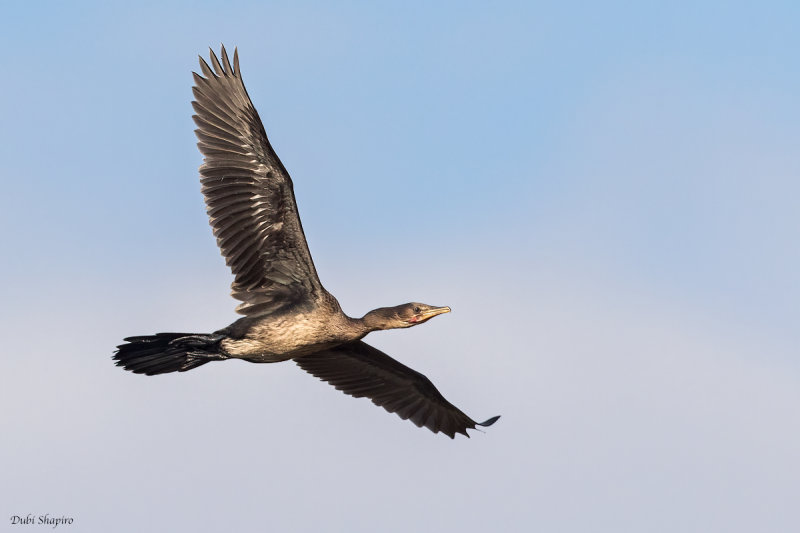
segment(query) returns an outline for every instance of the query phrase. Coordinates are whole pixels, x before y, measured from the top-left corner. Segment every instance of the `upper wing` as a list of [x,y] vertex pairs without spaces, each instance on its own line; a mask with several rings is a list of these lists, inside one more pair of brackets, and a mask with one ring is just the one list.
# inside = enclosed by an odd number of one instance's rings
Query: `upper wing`
[[255,315],[273,311],[284,305],[313,300],[323,291],[310,255],[297,210],[291,179],[269,143],[264,128],[243,84],[236,49],[232,68],[223,46],[221,64],[212,50],[210,57],[213,69],[200,57],[200,66],[204,77],[194,73],[194,120],[197,125],[198,146],[204,157],[204,163],[200,168],[201,182],[213,231],[220,249],[235,277],[232,287],[232,295],[243,302],[236,311],[246,315]]
[[299,357],[294,360],[302,369],[333,385],[338,389],[354,397],[366,397],[389,412],[397,413],[402,419],[409,419],[419,427],[424,426],[436,433],[441,431],[453,439],[456,432],[468,436],[466,429],[474,429],[476,425],[489,426],[497,420],[497,416],[480,423],[475,422],[443,397],[428,378],[362,341],[355,341],[313,354]]

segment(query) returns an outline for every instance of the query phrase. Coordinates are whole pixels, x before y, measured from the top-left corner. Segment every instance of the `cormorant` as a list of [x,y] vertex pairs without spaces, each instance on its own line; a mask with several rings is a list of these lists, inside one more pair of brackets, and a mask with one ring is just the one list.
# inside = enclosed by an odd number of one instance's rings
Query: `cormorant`
[[191,370],[209,362],[235,358],[257,363],[277,362],[292,359],[304,370],[354,397],[367,397],[377,405],[415,423],[454,438],[456,432],[468,436],[466,429],[492,425],[499,416],[477,423],[445,399],[428,378],[360,340],[372,331],[415,326],[451,309],[414,302],[370,311],[362,319],[345,316],[337,300],[320,284],[300,222],[291,179],[269,143],[261,120],[244,88],[236,49],[232,67],[223,45],[220,59],[210,50],[211,67],[200,57],[202,76],[194,73],[193,101],[195,130],[204,162],[199,171],[210,222],[219,247],[233,273],[232,295],[242,302],[235,310],[245,316],[213,334],[169,333],[125,338],[113,357],[117,365],[135,373],[150,375]]

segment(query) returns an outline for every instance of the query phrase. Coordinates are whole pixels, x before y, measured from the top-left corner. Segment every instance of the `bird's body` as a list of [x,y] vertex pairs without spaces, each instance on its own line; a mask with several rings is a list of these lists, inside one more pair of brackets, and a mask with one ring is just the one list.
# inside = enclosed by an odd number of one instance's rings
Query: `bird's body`
[[358,340],[366,334],[359,325],[359,321],[346,316],[335,299],[330,295],[317,305],[304,309],[279,311],[265,316],[252,318],[248,317],[239,320],[224,330],[226,337],[221,343],[221,348],[231,357],[262,363],[283,361],[310,354],[354,340]]
[[425,376],[405,366],[360,340],[372,331],[415,326],[451,309],[415,303],[376,309],[357,319],[345,315],[336,299],[321,285],[309,251],[297,210],[291,179],[270,145],[260,119],[244,88],[236,54],[232,66],[223,47],[222,62],[211,52],[212,69],[201,57],[202,76],[196,74],[194,87],[198,145],[206,160],[200,168],[201,181],[214,236],[235,276],[231,294],[243,302],[236,310],[246,316],[213,334],[169,333],[127,338],[114,356],[118,365],[133,372],[151,375],[189,370],[210,362],[234,358],[256,363],[268,363],[293,360],[305,370],[352,396],[370,398],[375,404],[436,432],[440,431],[451,437],[477,425],[490,426],[499,416],[478,424],[448,402]]

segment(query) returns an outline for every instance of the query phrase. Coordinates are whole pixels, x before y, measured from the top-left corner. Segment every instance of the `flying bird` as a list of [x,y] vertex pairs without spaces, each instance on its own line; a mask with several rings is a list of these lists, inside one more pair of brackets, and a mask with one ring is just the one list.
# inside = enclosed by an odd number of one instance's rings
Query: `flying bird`
[[467,429],[494,424],[499,416],[477,423],[445,399],[427,377],[360,340],[373,331],[416,326],[451,309],[417,302],[375,309],[360,318],[350,318],[342,310],[336,298],[322,286],[311,257],[299,217],[291,178],[271,147],[264,128],[243,84],[236,49],[232,66],[223,45],[220,59],[210,50],[210,65],[200,56],[201,75],[194,73],[193,102],[198,147],[205,158],[199,173],[210,222],[218,245],[234,275],[231,295],[242,302],[235,310],[244,316],[227,327],[210,334],[166,333],[125,338],[113,356],[117,365],[135,373],[153,375],[190,370],[213,361],[240,359],[255,363],[269,363],[292,360],[304,370],[351,396],[370,398],[373,403],[418,425],[454,438],[456,432],[468,436]]

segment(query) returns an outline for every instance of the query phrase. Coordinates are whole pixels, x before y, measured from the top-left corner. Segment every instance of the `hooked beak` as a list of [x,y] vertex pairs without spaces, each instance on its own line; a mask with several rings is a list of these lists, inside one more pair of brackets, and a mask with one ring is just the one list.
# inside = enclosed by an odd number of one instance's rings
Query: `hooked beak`
[[443,307],[439,307],[433,308],[423,311],[411,318],[410,322],[417,324],[424,322],[438,315],[450,312],[451,310],[449,307],[445,306]]

